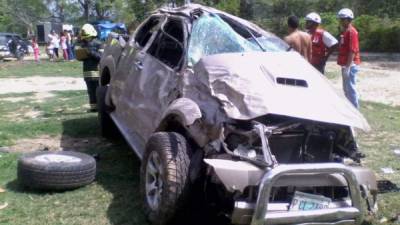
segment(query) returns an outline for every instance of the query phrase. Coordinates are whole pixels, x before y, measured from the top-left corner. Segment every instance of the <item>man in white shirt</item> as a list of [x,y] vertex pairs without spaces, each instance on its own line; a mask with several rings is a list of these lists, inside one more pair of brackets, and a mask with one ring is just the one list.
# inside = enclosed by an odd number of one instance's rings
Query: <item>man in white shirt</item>
[[310,63],[318,70],[324,75],[325,70],[325,66],[327,61],[329,57],[336,48],[338,46],[338,42],[336,38],[331,35],[331,34],[320,27],[321,21],[321,17],[316,13],[314,12],[309,14],[305,17],[306,23],[306,28],[311,36],[312,42],[312,55]]
[[52,30],[52,32],[48,35],[49,39],[49,40],[51,43],[53,47],[53,51],[56,58],[58,58],[59,57],[58,50],[60,46],[60,39],[58,35],[55,31],[56,30]]

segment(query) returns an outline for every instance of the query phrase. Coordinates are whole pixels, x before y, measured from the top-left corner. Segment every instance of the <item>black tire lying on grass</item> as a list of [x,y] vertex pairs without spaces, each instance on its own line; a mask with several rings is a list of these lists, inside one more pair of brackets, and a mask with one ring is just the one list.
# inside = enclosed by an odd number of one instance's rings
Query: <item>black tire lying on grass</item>
[[94,158],[86,154],[71,151],[49,152],[42,152],[36,152],[24,154],[18,161],[18,181],[23,185],[34,189],[49,190],[66,190],[73,189],[87,185],[94,181],[96,173],[96,162]]

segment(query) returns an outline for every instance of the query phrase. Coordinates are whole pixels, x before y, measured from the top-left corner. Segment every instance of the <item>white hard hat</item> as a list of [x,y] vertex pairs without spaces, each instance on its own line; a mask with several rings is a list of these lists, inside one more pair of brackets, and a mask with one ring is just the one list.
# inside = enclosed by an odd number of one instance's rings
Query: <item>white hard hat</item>
[[343,8],[345,9],[342,9],[338,12],[337,17],[341,19],[354,19],[354,15],[352,10],[347,8]]
[[97,36],[97,32],[95,28],[94,29],[93,25],[89,24],[84,24],[80,32],[80,35],[82,39],[86,39],[88,38],[95,37]]
[[306,22],[307,21],[311,21],[316,23],[321,24],[321,19],[320,15],[314,12],[310,13],[305,17]]

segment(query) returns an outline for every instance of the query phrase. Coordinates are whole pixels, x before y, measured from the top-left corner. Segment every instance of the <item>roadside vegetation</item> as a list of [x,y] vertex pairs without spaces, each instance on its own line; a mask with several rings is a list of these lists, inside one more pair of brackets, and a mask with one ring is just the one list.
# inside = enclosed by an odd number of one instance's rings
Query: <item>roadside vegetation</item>
[[[333,34],[338,35],[338,22],[335,14],[342,8],[347,7],[353,9],[356,17],[355,24],[360,34],[360,42],[362,51],[392,52],[400,52],[399,38],[400,34],[400,1],[396,0],[318,0],[204,0],[191,0],[192,3],[198,3],[214,7],[230,13],[255,22],[264,28],[282,37],[287,34],[287,28],[286,21],[288,16],[295,15],[301,18],[313,11],[321,13],[324,27]],[[95,1],[89,0],[70,1],[48,0],[27,0],[23,1],[5,0],[0,0],[0,31],[16,32],[28,36],[35,34],[35,26],[44,18],[56,18],[63,22],[80,26],[87,22],[112,18],[116,21],[125,23],[131,31],[152,11],[165,4],[175,2],[179,5],[183,4],[185,0],[145,0],[99,0]]]

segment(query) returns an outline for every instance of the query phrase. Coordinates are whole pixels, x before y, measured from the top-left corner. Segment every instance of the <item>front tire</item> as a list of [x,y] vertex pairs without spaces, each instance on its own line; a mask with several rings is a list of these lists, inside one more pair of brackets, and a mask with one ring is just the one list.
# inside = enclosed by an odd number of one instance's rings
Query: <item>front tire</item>
[[170,223],[182,210],[187,200],[187,196],[189,185],[189,172],[190,158],[188,154],[190,150],[186,140],[183,136],[177,133],[169,132],[160,132],[152,135],[148,141],[142,163],[141,170],[141,192],[144,202],[144,210],[149,221],[155,225],[165,225]]

